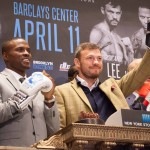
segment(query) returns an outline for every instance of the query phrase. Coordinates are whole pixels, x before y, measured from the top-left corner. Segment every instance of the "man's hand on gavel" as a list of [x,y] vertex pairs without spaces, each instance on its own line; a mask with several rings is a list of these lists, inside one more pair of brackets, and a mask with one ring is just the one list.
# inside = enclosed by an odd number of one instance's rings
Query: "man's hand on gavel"
[[87,112],[81,111],[79,117],[80,119],[91,118],[99,119],[100,117],[97,113]]

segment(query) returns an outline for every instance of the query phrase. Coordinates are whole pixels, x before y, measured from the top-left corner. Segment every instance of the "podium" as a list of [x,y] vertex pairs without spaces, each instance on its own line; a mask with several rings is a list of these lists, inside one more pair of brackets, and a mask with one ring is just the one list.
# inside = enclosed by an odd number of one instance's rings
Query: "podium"
[[[131,150],[136,150],[146,146],[149,150],[150,148],[150,130],[148,127],[132,126],[128,126],[124,125],[122,120],[126,116],[122,115],[127,113],[129,117],[131,114],[135,112],[129,110],[120,110],[108,118],[108,120],[105,125],[94,124],[74,123],[71,124],[63,129],[59,131],[51,137],[47,139],[39,141],[32,146],[38,149],[42,148],[46,149],[50,148],[50,147],[54,149],[69,150],[106,150],[110,150],[114,148],[116,146],[121,146],[126,147],[128,150],[133,149]],[[109,121],[110,123],[112,118],[114,121],[114,119],[119,116],[121,118],[115,122],[121,122],[117,124],[111,123],[113,124],[109,125]],[[147,115],[148,112],[136,112],[137,113],[136,114],[140,113],[141,116],[146,113]],[[144,118],[143,120],[147,122],[148,122],[148,120]]]
[[113,114],[106,120],[105,125],[114,126],[124,126],[135,127],[150,128],[150,112],[141,110],[132,110],[123,109],[119,110]]

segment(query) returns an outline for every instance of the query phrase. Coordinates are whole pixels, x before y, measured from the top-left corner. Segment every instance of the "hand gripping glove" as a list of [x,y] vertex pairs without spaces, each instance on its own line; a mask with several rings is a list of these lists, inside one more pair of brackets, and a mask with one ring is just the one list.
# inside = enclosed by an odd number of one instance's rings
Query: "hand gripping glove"
[[53,84],[52,81],[41,72],[36,72],[31,75],[31,76],[24,80],[24,82],[23,82],[20,90],[29,95],[33,95],[38,93],[39,91],[48,92],[52,89]]
[[20,107],[23,111],[29,103],[29,102],[33,100],[39,91],[48,92],[52,89],[53,84],[51,80],[40,72],[36,72],[31,75],[31,76],[24,80],[24,81],[21,86],[21,87],[16,93],[15,95],[14,93],[13,99],[16,103],[19,109]]

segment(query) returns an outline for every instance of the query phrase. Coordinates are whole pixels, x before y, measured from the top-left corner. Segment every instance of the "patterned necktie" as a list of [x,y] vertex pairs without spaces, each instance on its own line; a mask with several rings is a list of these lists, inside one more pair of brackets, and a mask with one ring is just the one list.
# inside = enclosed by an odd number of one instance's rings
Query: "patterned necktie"
[[22,83],[25,79],[25,77],[24,79],[23,77],[18,80]]

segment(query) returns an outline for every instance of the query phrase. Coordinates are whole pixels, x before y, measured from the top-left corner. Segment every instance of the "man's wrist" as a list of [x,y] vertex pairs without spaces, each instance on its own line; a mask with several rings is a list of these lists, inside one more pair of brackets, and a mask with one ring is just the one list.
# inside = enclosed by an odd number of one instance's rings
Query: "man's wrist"
[[55,95],[54,97],[53,95],[51,99],[45,99],[44,102],[46,103],[50,103],[55,102]]

